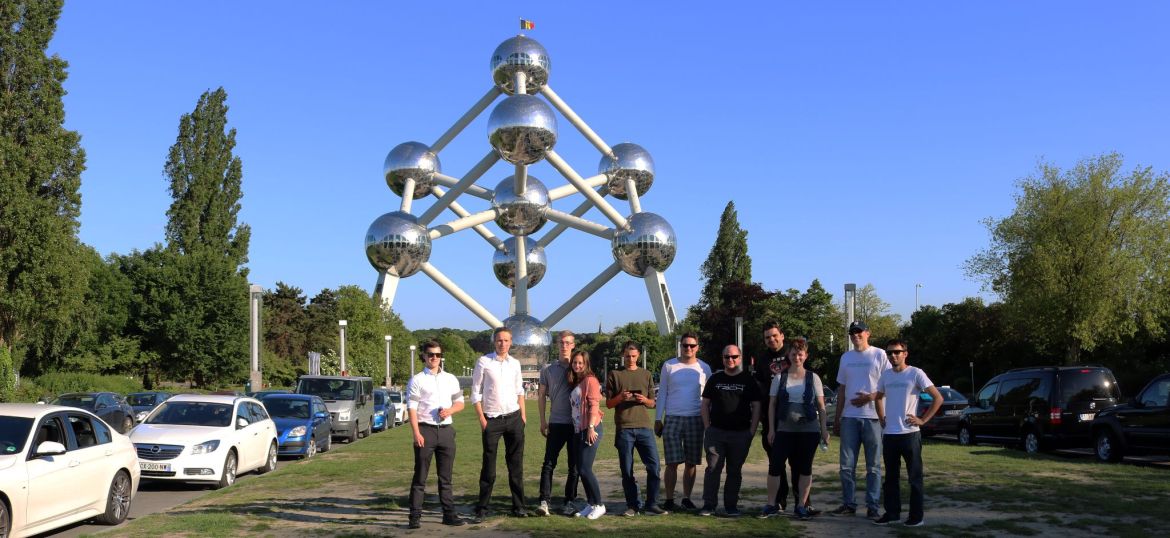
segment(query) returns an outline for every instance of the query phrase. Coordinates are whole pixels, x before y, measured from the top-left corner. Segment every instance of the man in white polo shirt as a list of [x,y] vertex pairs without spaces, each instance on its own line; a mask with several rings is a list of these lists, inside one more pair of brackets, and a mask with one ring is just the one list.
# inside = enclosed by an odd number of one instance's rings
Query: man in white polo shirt
[[837,379],[837,402],[834,429],[840,440],[839,470],[842,487],[842,505],[831,513],[835,515],[854,515],[857,508],[855,497],[855,471],[859,451],[864,445],[866,465],[866,496],[867,518],[878,519],[881,478],[881,427],[879,420],[881,403],[876,397],[878,379],[882,372],[892,368],[884,350],[868,345],[870,333],[864,322],[855,321],[849,325],[849,336],[854,349],[845,352],[841,357]]
[[[661,368],[656,414],[655,432],[663,437],[666,469],[664,475],[665,503],[662,508],[669,512],[684,509],[693,511],[699,509],[690,499],[697,473],[697,467],[702,460],[704,424],[701,415],[701,395],[707,380],[712,374],[710,367],[697,357],[698,347],[697,335],[686,333],[680,339],[681,352],[679,357],[666,361]],[[685,463],[683,479],[683,499],[677,506],[673,501],[679,463]]]
[[524,430],[526,422],[525,390],[519,361],[508,354],[512,341],[511,331],[505,327],[499,327],[493,332],[493,344],[496,351],[480,357],[475,364],[472,377],[471,398],[481,426],[483,455],[480,476],[479,498],[475,513],[475,523],[482,523],[486,518],[496,475],[496,455],[500,438],[504,439],[506,460],[512,504],[511,515],[515,517],[527,517],[523,487],[523,470]]
[[441,346],[437,341],[431,340],[423,343],[421,347],[425,368],[410,379],[407,391],[408,414],[414,441],[414,472],[410,492],[410,508],[408,528],[415,529],[420,528],[426,479],[433,454],[437,462],[438,487],[440,500],[443,510],[443,525],[460,526],[466,524],[457,514],[453,503],[452,486],[452,472],[456,449],[455,435],[451,415],[464,410],[464,399],[457,377],[441,370],[443,355]]

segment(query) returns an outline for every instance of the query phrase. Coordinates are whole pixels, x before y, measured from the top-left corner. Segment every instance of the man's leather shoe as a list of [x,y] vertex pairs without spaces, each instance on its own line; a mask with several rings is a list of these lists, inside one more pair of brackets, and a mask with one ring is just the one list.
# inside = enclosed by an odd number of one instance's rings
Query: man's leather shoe
[[462,526],[466,524],[466,522],[456,514],[450,514],[448,515],[444,515],[442,522],[442,524],[450,526]]

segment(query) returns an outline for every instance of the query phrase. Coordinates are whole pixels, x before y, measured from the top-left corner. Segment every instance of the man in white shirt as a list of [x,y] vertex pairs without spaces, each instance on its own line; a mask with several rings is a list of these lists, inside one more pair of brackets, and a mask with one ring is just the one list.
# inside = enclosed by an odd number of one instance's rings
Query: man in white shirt
[[[906,462],[910,494],[909,518],[903,522],[907,526],[921,526],[923,522],[924,493],[920,427],[933,418],[943,404],[943,397],[922,369],[907,365],[908,345],[904,340],[894,339],[887,344],[886,351],[893,369],[884,371],[879,378],[876,396],[878,400],[884,399],[885,414],[880,418],[883,428],[883,451],[887,474],[883,486],[885,514],[873,522],[877,525],[886,525],[900,520],[901,508],[899,484],[900,465],[903,458]],[[932,401],[930,408],[920,417],[917,413],[919,394],[924,391],[930,394]]]
[[486,518],[496,475],[496,455],[500,438],[504,438],[506,463],[508,471],[512,505],[511,515],[515,517],[527,517],[523,488],[523,468],[524,430],[526,422],[525,390],[519,361],[508,355],[512,340],[511,330],[501,326],[493,332],[493,344],[496,351],[480,357],[475,364],[472,377],[471,398],[481,426],[483,454],[480,476],[479,498],[475,513],[475,523],[482,523]]
[[452,472],[456,449],[455,434],[451,416],[464,409],[464,399],[457,377],[440,369],[443,356],[441,345],[432,339],[421,346],[425,368],[410,379],[407,391],[407,402],[409,418],[414,440],[414,472],[410,493],[410,508],[408,528],[415,529],[420,528],[426,479],[433,454],[437,462],[438,488],[443,512],[443,525],[460,526],[466,524],[455,512],[452,491]]
[[859,451],[864,445],[866,465],[866,496],[867,518],[878,519],[881,478],[881,426],[878,418],[881,414],[881,403],[876,397],[877,382],[881,372],[892,368],[883,349],[868,345],[870,333],[864,322],[855,321],[849,325],[849,336],[854,349],[845,352],[841,357],[837,379],[837,402],[834,429],[840,440],[839,470],[842,487],[842,505],[831,513],[835,515],[853,515],[857,508],[855,497],[855,470]]
[[[702,459],[704,426],[701,415],[701,395],[707,380],[711,375],[711,368],[697,357],[698,347],[697,335],[686,333],[680,338],[681,356],[664,362],[661,370],[656,412],[655,433],[663,437],[666,468],[664,475],[665,503],[662,508],[667,511],[699,509],[690,499],[694,485],[698,466]],[[673,500],[679,463],[685,463],[683,479],[683,499],[677,506]]]

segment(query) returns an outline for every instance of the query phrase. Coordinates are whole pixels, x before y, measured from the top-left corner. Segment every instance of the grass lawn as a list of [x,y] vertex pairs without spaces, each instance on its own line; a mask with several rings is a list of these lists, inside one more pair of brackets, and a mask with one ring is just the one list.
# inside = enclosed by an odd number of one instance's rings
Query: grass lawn
[[[919,529],[896,528],[884,531],[858,520],[845,523],[865,534],[982,536],[1048,534],[1077,528],[1115,535],[1168,535],[1170,526],[1160,514],[1160,507],[1170,505],[1170,471],[1161,468],[1095,464],[1091,460],[1044,456],[1028,457],[1015,450],[988,446],[967,448],[943,442],[929,442],[924,451],[927,480],[927,526]],[[332,451],[305,462],[293,462],[268,475],[248,480],[163,513],[140,518],[101,536],[285,536],[294,532],[322,536],[377,536],[405,534],[407,497],[413,462],[409,427],[400,427],[350,445],[335,444]],[[563,517],[515,519],[496,516],[484,524],[453,529],[440,526],[433,466],[421,535],[498,533],[537,536],[627,533],[649,536],[709,535],[740,536],[818,534],[828,530],[826,516],[800,525],[785,518],[760,519],[745,517],[737,520],[681,514],[661,517],[604,517],[593,522]],[[470,408],[456,416],[458,451],[454,473],[456,506],[469,515],[476,500],[481,452],[479,430]],[[610,513],[617,513],[624,506],[612,443],[613,427],[610,412],[596,466]],[[536,504],[543,449],[535,404],[530,404],[525,455],[525,492],[531,506]],[[764,454],[755,440],[745,473],[743,508],[751,512],[761,504],[766,466]],[[827,496],[837,489],[835,447],[826,454],[818,452],[815,491],[821,495],[820,508],[831,509]],[[497,471],[493,511],[501,515],[510,509],[502,446]],[[938,514],[946,511],[982,513],[975,521],[950,520]],[[563,457],[554,481],[554,500],[559,503],[565,463]],[[693,498],[701,496],[702,468]]]

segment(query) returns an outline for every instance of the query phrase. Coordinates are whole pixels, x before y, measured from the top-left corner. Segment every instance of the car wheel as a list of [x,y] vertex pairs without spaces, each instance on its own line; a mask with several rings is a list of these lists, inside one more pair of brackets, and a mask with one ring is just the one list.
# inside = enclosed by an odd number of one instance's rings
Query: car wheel
[[4,501],[0,500],[0,536],[5,538],[10,535],[11,520],[10,513],[7,505]]
[[129,431],[134,427],[134,423],[132,418],[128,416],[123,418],[122,424],[122,428],[120,433],[124,434],[128,434]]
[[963,425],[959,427],[958,436],[958,441],[961,446],[974,446],[976,443],[975,437],[968,425]]
[[355,420],[354,424],[351,426],[350,433],[348,437],[348,443],[354,443],[358,439],[359,433],[358,429],[359,423]]
[[257,470],[258,474],[264,474],[276,470],[278,451],[276,442],[272,442],[266,459],[265,465]]
[[325,440],[325,444],[324,445],[320,451],[323,452],[328,452],[331,448],[332,441],[332,437],[331,435],[327,435]]
[[316,454],[317,450],[317,442],[315,436],[310,438],[307,449],[306,448],[306,453],[303,459],[310,459]]
[[1042,449],[1040,437],[1036,430],[1032,428],[1027,428],[1023,434],[1021,440],[1023,450],[1028,454],[1038,454]]
[[112,480],[108,494],[105,512],[97,518],[98,522],[105,525],[117,525],[121,523],[127,518],[130,508],[132,497],[132,481],[126,472],[120,470]]
[[220,480],[214,485],[214,489],[222,489],[230,486],[235,483],[236,477],[238,460],[235,451],[231,450],[226,457],[222,474]]
[[1096,433],[1095,452],[1098,459],[1103,462],[1119,462],[1123,457],[1123,451],[1115,435],[1109,429],[1101,429]]
[[372,433],[372,421],[369,421],[367,424],[364,437],[369,438]]

